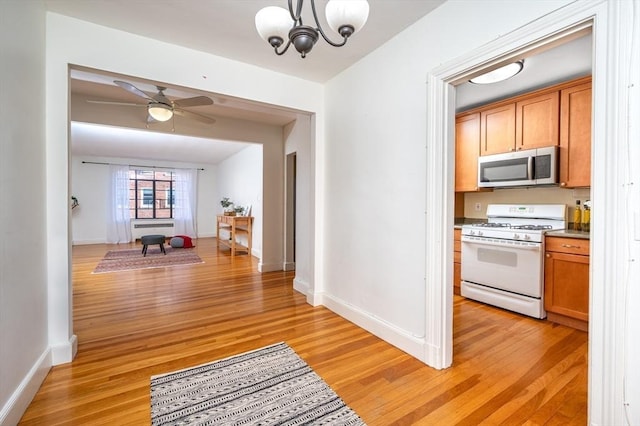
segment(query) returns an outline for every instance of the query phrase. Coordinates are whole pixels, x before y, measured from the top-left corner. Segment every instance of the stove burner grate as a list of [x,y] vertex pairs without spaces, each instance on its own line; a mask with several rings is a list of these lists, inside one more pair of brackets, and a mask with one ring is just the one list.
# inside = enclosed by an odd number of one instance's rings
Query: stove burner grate
[[554,228],[550,225],[514,225],[516,226],[511,226],[511,229],[530,230],[548,230]]
[[512,226],[508,223],[493,223],[487,222],[489,223],[483,223],[473,224],[474,227],[478,227],[497,228],[508,228]]

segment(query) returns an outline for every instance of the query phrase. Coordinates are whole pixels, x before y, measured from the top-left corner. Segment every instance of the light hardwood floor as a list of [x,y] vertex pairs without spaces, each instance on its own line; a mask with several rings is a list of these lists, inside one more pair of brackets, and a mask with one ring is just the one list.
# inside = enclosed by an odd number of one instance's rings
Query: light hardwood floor
[[293,272],[257,273],[257,260],[244,255],[231,258],[228,250],[217,251],[214,239],[198,239],[196,249],[205,264],[92,275],[92,270],[107,250],[118,246],[98,245],[73,247],[74,329],[79,341],[78,355],[72,363],[53,367],[20,423],[26,425],[144,425],[150,422],[150,376],[200,364],[281,341],[287,342],[369,425],[587,424],[587,333],[522,316],[456,297],[454,301],[454,364],[447,370],[435,370],[324,308],[307,305],[305,297],[292,289]]

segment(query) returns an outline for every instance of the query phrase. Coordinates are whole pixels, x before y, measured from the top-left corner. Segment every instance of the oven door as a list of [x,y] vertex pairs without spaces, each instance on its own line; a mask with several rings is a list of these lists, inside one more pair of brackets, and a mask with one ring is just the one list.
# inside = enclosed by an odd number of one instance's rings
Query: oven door
[[536,298],[543,298],[543,256],[541,243],[497,239],[469,236],[461,236],[461,280],[482,285],[509,292]]

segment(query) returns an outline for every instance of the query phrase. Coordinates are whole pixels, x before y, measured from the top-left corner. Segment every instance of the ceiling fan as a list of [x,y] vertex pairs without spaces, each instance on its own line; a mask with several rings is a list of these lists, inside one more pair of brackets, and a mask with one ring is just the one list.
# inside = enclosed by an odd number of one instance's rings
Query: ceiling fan
[[199,96],[170,100],[164,93],[167,87],[156,86],[158,92],[155,94],[149,94],[141,90],[132,84],[124,81],[114,80],[114,83],[123,89],[148,101],[146,104],[108,101],[89,100],[88,102],[95,103],[127,106],[146,107],[148,112],[149,122],[164,122],[170,120],[175,115],[196,120],[208,124],[214,124],[216,120],[208,116],[191,111],[186,110],[183,108],[209,105],[213,104],[213,100],[206,96]]

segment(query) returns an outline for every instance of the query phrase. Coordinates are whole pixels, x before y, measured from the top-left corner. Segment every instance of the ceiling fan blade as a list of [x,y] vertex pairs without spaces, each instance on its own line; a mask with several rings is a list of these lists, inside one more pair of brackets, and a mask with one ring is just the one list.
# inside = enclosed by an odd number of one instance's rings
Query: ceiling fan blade
[[154,101],[154,98],[153,98],[147,94],[130,83],[118,80],[114,80],[114,83],[125,90],[137,96],[142,97],[146,99]]
[[181,107],[189,107],[198,106],[211,105],[214,103],[212,99],[208,97],[204,96],[196,96],[196,97],[177,99],[173,101],[176,106]]
[[176,108],[174,108],[174,112],[175,114],[186,118],[190,118],[207,124],[214,124],[216,120],[210,117],[201,114]]
[[125,102],[108,101],[94,100],[87,100],[88,103],[101,104],[111,105],[124,106],[146,107],[147,107],[147,104],[140,104]]

